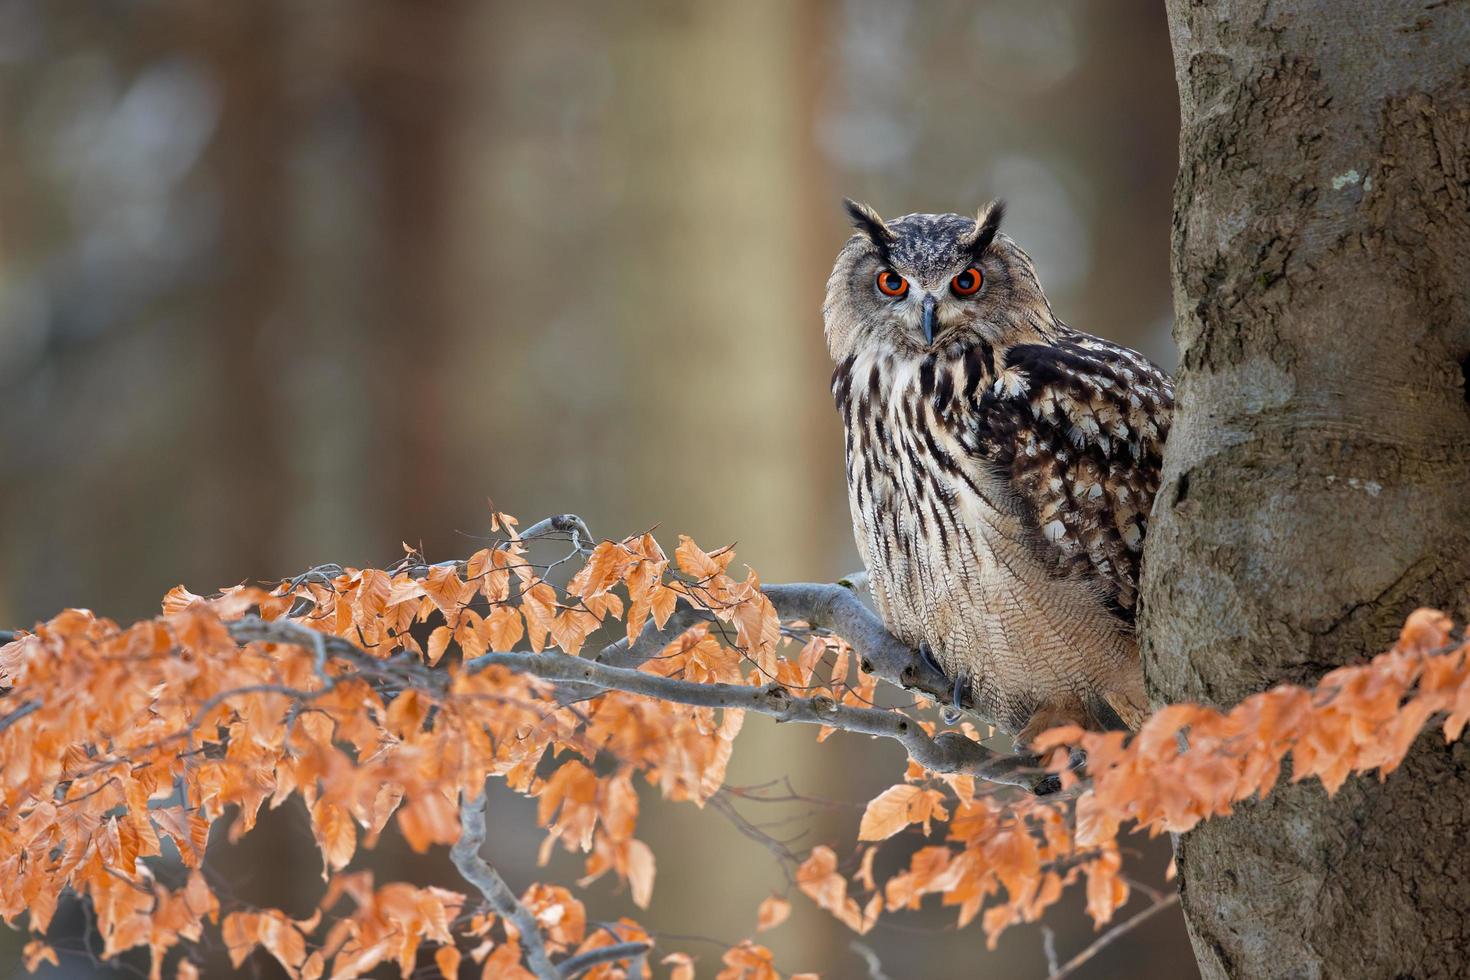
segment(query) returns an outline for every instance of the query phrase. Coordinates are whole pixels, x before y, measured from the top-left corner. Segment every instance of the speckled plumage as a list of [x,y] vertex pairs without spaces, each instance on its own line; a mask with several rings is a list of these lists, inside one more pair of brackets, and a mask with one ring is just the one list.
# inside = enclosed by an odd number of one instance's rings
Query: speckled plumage
[[[991,205],[974,220],[957,215],[911,215],[887,223],[863,206],[852,205],[856,233],[841,252],[829,282],[823,318],[834,363],[833,393],[846,428],[849,497],[856,538],[880,613],[893,633],[913,646],[926,642],[947,674],[965,676],[976,708],[1022,740],[1054,724],[1074,722],[1093,727],[1135,726],[1146,710],[1133,626],[1139,559],[1173,404],[1168,376],[1136,352],[1070,329],[1054,316],[1025,253],[998,230],[1000,209]],[[975,296],[958,296],[950,281],[972,265],[983,273],[983,285]],[[874,279],[887,269],[907,279],[907,295],[884,296]],[[920,328],[924,297],[934,299],[932,344]]]

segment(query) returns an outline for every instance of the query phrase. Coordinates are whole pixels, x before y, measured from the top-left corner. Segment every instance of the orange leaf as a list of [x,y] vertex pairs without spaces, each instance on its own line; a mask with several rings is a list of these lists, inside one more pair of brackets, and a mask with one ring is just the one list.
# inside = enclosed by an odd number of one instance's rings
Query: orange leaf
[[442,976],[448,980],[457,980],[459,973],[459,967],[461,960],[461,954],[457,948],[449,945],[438,947],[433,958]]
[[167,592],[162,603],[162,611],[164,615],[170,615],[180,612],[193,605],[204,601],[203,597],[193,593],[180,583]]
[[676,561],[683,572],[696,580],[705,581],[723,573],[734,556],[733,550],[727,548],[713,556],[700,549],[690,537],[680,534],[680,542],[675,554]]
[[454,633],[448,625],[441,625],[432,631],[429,638],[426,654],[427,662],[431,665],[437,664],[443,656]]
[[27,972],[34,973],[42,961],[48,962],[53,966],[60,966],[56,950],[40,939],[34,939],[27,943],[22,952],[23,961]]
[[790,902],[778,896],[770,896],[761,902],[758,911],[757,931],[763,931],[776,927],[782,923],[789,917],[791,909]]
[[722,958],[726,968],[717,975],[716,980],[781,980],[774,966],[774,958],[771,952],[766,948],[747,940],[726,952]]
[[796,878],[799,889],[819,905],[830,912],[847,926],[861,934],[871,928],[873,920],[865,916],[854,899],[847,895],[847,881],[836,871],[837,863],[835,852],[824,844],[814,847],[808,859],[797,868]]
[[628,878],[631,886],[633,902],[640,908],[647,908],[651,898],[655,873],[655,857],[648,845],[641,841],[635,839],[628,842]]
[[513,607],[501,605],[495,607],[485,621],[488,627],[489,648],[496,652],[510,652],[525,633],[520,611]]
[[539,653],[543,650],[546,644],[546,638],[553,625],[555,618],[557,596],[554,588],[545,582],[538,582],[523,593],[521,600],[521,611],[525,618],[527,634],[532,650]]
[[[327,880],[329,870],[341,870],[349,863],[356,849],[356,828],[349,814],[341,806],[319,799],[311,812],[313,832],[323,856],[323,880]],[[414,692],[406,692],[400,699]]]
[[569,593],[586,598],[590,598],[603,594],[620,582],[626,572],[632,557],[622,545],[609,541],[603,541],[596,547],[583,568],[568,586]]
[[923,791],[921,787],[909,784],[898,784],[891,787],[870,802],[864,812],[859,831],[859,841],[879,841],[892,836],[906,827],[910,822],[909,814],[910,806],[919,799]]
[[670,965],[672,969],[668,980],[694,980],[695,974],[691,957],[685,953],[676,952],[668,954],[660,962],[665,965]]
[[441,791],[435,788],[425,790],[413,796],[398,812],[398,827],[408,844],[416,853],[425,853],[432,844],[453,844],[459,837],[458,807]]

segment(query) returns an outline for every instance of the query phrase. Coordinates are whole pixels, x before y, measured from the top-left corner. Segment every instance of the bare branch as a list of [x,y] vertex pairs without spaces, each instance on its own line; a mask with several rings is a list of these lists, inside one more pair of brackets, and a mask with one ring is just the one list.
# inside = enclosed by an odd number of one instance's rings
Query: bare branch
[[558,967],[562,980],[570,980],[599,965],[625,959],[630,959],[644,955],[653,948],[649,942],[633,941],[592,949],[564,960]]
[[[952,695],[952,682],[886,629],[880,618],[859,599],[855,591],[840,584],[798,583],[762,586],[762,592],[770,599],[782,621],[802,620],[814,628],[827,629],[846,640],[861,659],[863,669],[888,682],[938,701],[948,701]],[[613,666],[636,667],[658,653],[690,627],[713,618],[707,611],[680,606],[661,629],[650,619],[636,640],[630,644],[625,637],[605,647],[595,659]],[[964,705],[974,709],[965,694]]]
[[762,590],[775,606],[782,621],[800,619],[815,627],[829,629],[849,643],[862,660],[863,669],[891,683],[941,702],[948,701],[952,694],[952,682],[886,629],[879,617],[860,600],[854,591],[837,584],[798,583],[766,586]]
[[4,716],[0,718],[0,733],[16,722],[42,707],[42,702],[33,700],[24,703]]
[[[912,759],[933,772],[968,774],[987,781],[1023,787],[1032,792],[1049,792],[1057,778],[1038,771],[1036,758],[1024,755],[1000,755],[957,732],[942,732],[931,738],[916,721],[892,710],[844,705],[824,696],[801,698],[777,683],[756,687],[735,684],[703,683],[670,678],[551,651],[538,654],[526,652],[489,653],[467,660],[463,667],[473,672],[495,664],[555,682],[641,695],[691,706],[744,709],[785,721],[827,726],[847,732],[889,738],[902,743]],[[306,646],[314,651],[323,643],[327,652],[366,667],[388,667],[389,663],[364,652],[349,641],[287,621],[265,621],[248,616],[228,625],[235,638]],[[447,676],[424,669],[406,680],[432,690],[442,690]]]
[[868,972],[869,980],[890,980],[883,968],[879,958],[873,949],[861,941],[854,940],[849,943],[849,949],[861,957],[865,962]]
[[462,876],[477,888],[496,913],[514,925],[519,934],[526,961],[532,973],[542,980],[559,980],[561,974],[552,964],[544,944],[537,919],[516,897],[497,872],[479,853],[486,836],[485,800],[483,794],[471,799],[461,797],[460,815],[461,835],[450,851],[452,860]]
[[518,534],[519,539],[524,542],[558,533],[569,534],[573,547],[579,552],[585,555],[593,550],[591,546],[596,540],[585,521],[577,514],[563,514],[544,519],[529,527]]
[[637,638],[631,644],[625,636],[603,648],[593,660],[613,666],[634,668],[651,659],[687,630],[700,623],[713,621],[713,616],[705,611],[681,605],[670,616],[662,628],[650,618]]
[[827,726],[848,732],[894,739],[904,745],[912,759],[933,772],[970,774],[984,779],[1032,788],[1038,779],[1026,757],[999,756],[982,745],[956,732],[943,732],[931,739],[914,720],[892,710],[844,705],[824,696],[805,698],[793,696],[785,686],[773,683],[758,687],[737,684],[692,682],[613,666],[550,651],[540,653],[488,653],[464,662],[467,670],[476,671],[494,664],[556,682],[581,684],[695,706],[744,709],[785,721]]
[[1041,927],[1043,942],[1043,953],[1046,959],[1049,977],[1057,973],[1060,968],[1056,947],[1055,931],[1048,925],[1043,923]]
[[777,860],[782,872],[790,883],[795,884],[795,869],[801,864],[801,858],[783,841],[767,833],[740,813],[734,804],[728,789],[722,788],[706,801],[711,808],[725,816],[741,834],[765,847]]
[[1107,931],[1087,947],[1048,976],[1047,980],[1062,980],[1073,973],[1104,948],[1117,939],[1139,926],[1161,911],[1177,904],[1179,900],[1179,894],[1175,892]]

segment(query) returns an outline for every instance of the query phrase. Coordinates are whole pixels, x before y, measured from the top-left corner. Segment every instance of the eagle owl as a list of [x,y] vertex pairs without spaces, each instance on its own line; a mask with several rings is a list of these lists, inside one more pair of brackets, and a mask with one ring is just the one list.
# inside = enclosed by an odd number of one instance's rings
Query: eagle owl
[[1134,627],[1140,554],[1174,401],[1170,379],[1141,354],[1067,327],[1053,313],[1027,254],[999,230],[1004,206],[994,201],[973,219],[955,214],[913,214],[887,222],[865,205],[846,202],[856,230],[840,253],[829,281],[823,312],[827,344],[834,363],[833,394],[845,425],[847,481],[855,535],[880,615],[894,635],[929,655],[979,711],[1025,744],[1041,730],[1069,722],[1092,728],[1136,727],[1147,711]]

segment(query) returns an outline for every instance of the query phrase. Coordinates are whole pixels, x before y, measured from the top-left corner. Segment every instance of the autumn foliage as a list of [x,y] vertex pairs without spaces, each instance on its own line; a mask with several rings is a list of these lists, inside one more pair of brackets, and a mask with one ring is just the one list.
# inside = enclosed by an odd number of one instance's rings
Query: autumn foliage
[[[640,782],[669,799],[703,805],[719,790],[745,714],[738,708],[693,704],[671,682],[782,687],[793,696],[869,706],[879,684],[841,638],[780,620],[754,572],[731,576],[732,551],[706,553],[685,537],[671,561],[649,533],[534,564],[511,519],[495,515],[503,540],[460,562],[429,564],[413,552],[388,570],[324,568],[272,587],[238,586],[208,598],[173,589],[158,618],[123,627],[83,610],[66,610],[0,650],[0,863],[0,917],[35,934],[26,951],[27,966],[58,959],[44,937],[64,893],[89,901],[106,957],[146,946],[155,976],[198,972],[188,946],[212,929],[237,965],[260,949],[294,977],[354,976],[391,962],[405,975],[432,962],[443,975],[531,976],[534,949],[588,977],[692,976],[694,960],[628,919],[594,928],[574,891],[553,882],[520,887],[514,904],[536,924],[529,936],[477,881],[458,891],[375,881],[353,861],[391,825],[418,852],[461,841],[461,807],[478,801],[488,778],[536,800],[545,860],[554,847],[585,854],[585,881],[613,874],[645,908],[656,882],[656,853],[638,834]],[[1398,646],[1367,664],[1333,671],[1314,689],[1278,687],[1224,712],[1190,704],[1165,707],[1134,736],[1057,729],[1043,743],[1087,750],[1086,780],[1062,769],[1063,792],[1041,797],[912,764],[864,810],[857,848],[815,846],[796,870],[797,889],[857,932],[932,895],[966,925],[978,917],[991,940],[1010,923],[1036,919],[1073,884],[1082,884],[1093,919],[1104,924],[1127,899],[1118,835],[1132,825],[1152,833],[1184,830],[1274,786],[1289,753],[1293,780],[1317,776],[1331,793],[1354,772],[1387,776],[1431,720],[1455,740],[1470,717],[1470,662],[1443,615],[1423,610],[1410,617]],[[202,873],[207,849],[251,833],[262,807],[302,806],[321,853],[323,885],[315,913],[304,919],[222,898]],[[599,630],[636,639],[650,621],[662,627],[680,604],[710,614],[636,668],[653,688],[578,690],[574,705],[538,670],[557,650],[592,662]],[[771,952],[749,940],[723,954],[719,977],[776,978]],[[879,843],[905,832],[926,838],[904,869],[880,882],[872,871]],[[775,896],[752,913],[760,930],[780,926],[791,906]],[[939,724],[923,699],[896,708],[931,735]],[[621,944],[628,955],[598,961],[586,955]]]

